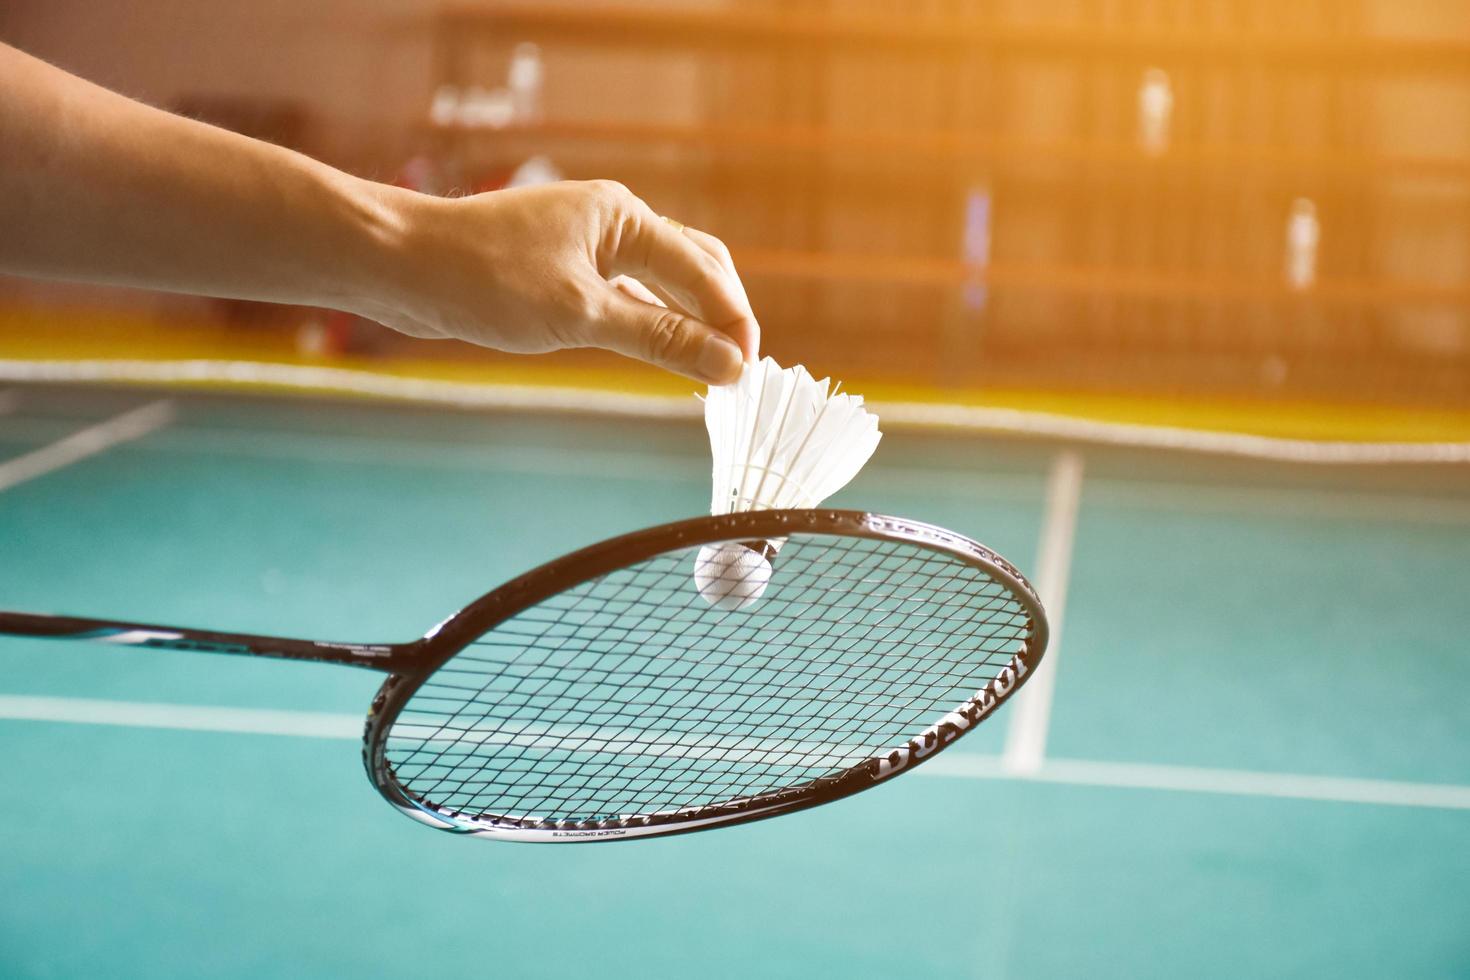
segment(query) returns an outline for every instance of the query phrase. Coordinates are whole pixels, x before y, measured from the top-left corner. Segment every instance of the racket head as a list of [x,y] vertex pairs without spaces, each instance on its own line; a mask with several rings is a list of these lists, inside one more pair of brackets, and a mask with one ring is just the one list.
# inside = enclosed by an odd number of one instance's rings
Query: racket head
[[[412,668],[389,676],[375,697],[364,734],[364,766],[379,792],[406,815],[439,829],[496,839],[532,842],[593,842],[669,835],[757,820],[827,803],[877,785],[929,759],[993,713],[1033,674],[1047,644],[1046,614],[1033,588],[1011,563],[979,542],[933,525],[867,512],[814,509],[751,512],[691,519],[616,537],[554,560],[499,587],[447,619],[419,641]],[[693,561],[704,544],[781,540],[769,591],[749,610],[723,611],[707,604],[693,585]]]

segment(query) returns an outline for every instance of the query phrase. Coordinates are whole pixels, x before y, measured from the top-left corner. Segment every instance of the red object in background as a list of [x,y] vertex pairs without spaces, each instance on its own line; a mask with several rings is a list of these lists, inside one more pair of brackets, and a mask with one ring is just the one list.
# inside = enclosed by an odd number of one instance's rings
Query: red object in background
[[442,162],[427,154],[418,154],[406,160],[390,183],[396,186],[435,196],[464,196],[499,190],[507,186],[515,174],[515,168],[497,167],[467,178],[446,168]]
[[508,185],[515,172],[513,169],[498,168],[482,175],[471,187],[471,194],[478,194],[503,189]]
[[347,353],[352,346],[352,341],[357,328],[358,316],[343,311],[329,310],[325,314],[324,329],[324,336],[322,354],[327,357],[336,357]]

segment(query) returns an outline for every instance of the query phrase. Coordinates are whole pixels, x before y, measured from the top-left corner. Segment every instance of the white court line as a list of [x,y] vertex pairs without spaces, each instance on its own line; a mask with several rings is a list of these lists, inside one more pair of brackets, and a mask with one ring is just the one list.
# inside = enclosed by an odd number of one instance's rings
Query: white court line
[[1318,487],[1281,487],[1211,486],[1142,479],[1093,477],[1089,481],[1089,500],[1091,505],[1135,510],[1155,514],[1161,512],[1306,518],[1313,520],[1366,520],[1422,524],[1470,524],[1470,497],[1439,497],[1354,490],[1342,491]]
[[1296,464],[1372,466],[1403,464],[1426,465],[1463,465],[1470,462],[1470,442],[1367,442],[1299,439],[1157,425],[1105,421],[1027,410],[934,403],[878,403],[873,408],[888,424],[1059,439],[1115,447],[1177,451]]
[[1083,459],[1076,451],[1065,451],[1056,455],[1047,479],[1046,501],[1035,581],[1037,591],[1046,610],[1049,629],[1048,646],[1034,675],[1018,695],[1011,709],[1003,755],[1004,763],[1014,775],[1031,775],[1041,768],[1044,759],[1073,551],[1073,545],[1083,477]]
[[[0,379],[26,383],[130,382],[135,383],[248,385],[365,396],[396,401],[486,409],[519,409],[674,419],[697,418],[701,411],[691,398],[547,386],[471,383],[386,375],[352,369],[242,361],[190,360],[174,361],[94,360],[0,360]],[[1314,465],[1470,464],[1470,442],[1384,442],[1316,441],[1142,424],[1107,422],[1042,412],[990,407],[923,403],[879,402],[871,405],[887,425],[1039,437],[1122,447],[1162,449]]]
[[[645,481],[706,483],[709,478],[707,457],[686,454],[575,449],[565,452],[512,444],[494,445],[448,442],[427,443],[396,436],[363,436],[276,430],[242,430],[175,423],[165,437],[137,447],[141,451],[173,456],[198,455],[381,467],[387,466],[465,472],[563,477],[614,477]],[[861,477],[865,487],[922,484],[925,493],[988,499],[1035,500],[1039,480],[1038,476],[971,472],[947,468],[900,467],[880,462],[866,469]],[[5,421],[0,434],[17,434],[36,439],[53,437],[66,423],[31,419]]]
[[1079,786],[1111,787],[1413,807],[1470,810],[1470,786],[1166,765],[1049,758],[1035,773],[1020,775],[1010,770],[1002,758],[950,752],[936,757],[915,772],[940,777],[1016,780]]
[[74,433],[56,442],[0,463],[0,491],[60,469],[125,442],[140,438],[167,425],[175,417],[171,401],[163,400],[150,403]]
[[[1012,772],[1001,757],[949,751],[916,768],[916,773],[943,778],[1010,780],[1068,785],[1123,788],[1442,809],[1470,810],[1470,786],[1134,763],[1049,759],[1028,776]],[[360,716],[334,713],[131,702],[63,697],[0,695],[0,720],[71,723],[159,729],[351,740],[360,740],[364,726]]]
[[[280,430],[244,430],[175,423],[164,438],[137,447],[143,451],[167,455],[203,455],[371,466],[544,476],[613,476],[630,479],[699,482],[709,477],[691,454],[595,450],[549,450],[514,444],[476,446],[466,442],[427,442],[398,436],[372,436]],[[1096,505],[1169,512],[1306,518],[1312,520],[1368,520],[1400,523],[1460,525],[1470,523],[1470,499],[1307,486],[1295,487],[1209,486],[1157,479],[1091,476],[1088,481],[1089,500]],[[924,493],[988,499],[1035,499],[1038,477],[1010,473],[996,474],[945,467],[919,467],[885,462],[881,455],[860,474],[860,487],[888,489],[900,482],[924,486]],[[70,421],[18,417],[6,419],[0,433],[39,441],[63,432]]]
[[62,697],[0,695],[0,719],[105,725],[130,727],[339,739],[361,739],[364,727],[363,716],[314,712],[183,705]]
[[[365,436],[280,430],[244,430],[175,423],[164,437],[136,447],[141,451],[171,456],[197,455],[481,473],[563,477],[604,476],[643,480],[701,482],[709,477],[693,455],[631,451],[548,450],[514,444],[474,446],[458,442],[429,443],[398,436]],[[1168,512],[1305,518],[1312,520],[1365,520],[1412,524],[1470,525],[1470,499],[1312,487],[1207,486],[1152,479],[1091,476],[1088,480],[1089,500],[1095,505]],[[974,498],[977,494],[988,500],[1035,500],[1040,477],[885,463],[881,455],[861,473],[859,486],[887,491],[919,484],[925,494]],[[5,420],[0,434],[39,441],[66,430],[71,421],[16,417]]]

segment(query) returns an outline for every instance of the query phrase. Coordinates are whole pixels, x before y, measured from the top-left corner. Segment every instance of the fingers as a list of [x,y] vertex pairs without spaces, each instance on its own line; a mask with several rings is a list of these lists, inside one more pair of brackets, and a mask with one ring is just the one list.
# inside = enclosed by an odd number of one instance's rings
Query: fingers
[[604,288],[600,311],[587,326],[587,343],[614,351],[712,385],[728,384],[739,378],[744,358],[741,348],[725,333],[678,310],[634,297],[632,290],[621,284]]
[[[716,237],[699,230],[680,225],[679,229],[683,235],[691,240],[708,254],[717,260],[738,289],[747,309],[751,308],[746,292],[728,249],[722,241]],[[752,313],[747,336],[737,337],[737,342],[741,344],[748,360],[753,362],[759,358],[760,336],[760,328]]]
[[[759,329],[742,285],[733,273],[733,265],[691,234],[657,218],[647,206],[630,195],[625,233],[618,236],[615,255],[611,256],[608,271],[632,276],[673,304],[727,334],[741,349],[745,357],[753,360],[758,354]],[[696,232],[709,242],[718,243],[712,237]]]
[[637,280],[626,276],[618,276],[609,281],[613,286],[636,300],[654,305],[667,307],[669,305],[666,299],[658,296]]
[[618,276],[610,281],[613,286],[636,300],[671,309],[689,316],[688,311],[681,308],[678,303],[663,290],[656,287],[651,289],[635,279],[625,276]]
[[742,282],[735,267],[731,254],[722,241],[714,236],[687,226],[679,225],[678,230],[709,255],[717,260],[738,289],[748,308],[750,304]]
[[619,281],[633,283],[642,291],[642,295],[626,290],[631,295],[635,298],[653,302],[689,315],[689,311],[683,308],[676,299],[661,287],[655,285],[651,287],[626,277],[619,277]]

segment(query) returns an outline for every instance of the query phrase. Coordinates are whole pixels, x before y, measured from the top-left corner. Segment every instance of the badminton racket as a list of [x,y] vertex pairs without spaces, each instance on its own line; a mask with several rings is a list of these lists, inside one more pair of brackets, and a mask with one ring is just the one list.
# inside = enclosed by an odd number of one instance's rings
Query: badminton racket
[[[494,839],[540,842],[609,841],[703,830],[791,813],[877,786],[933,757],[992,714],[1034,673],[1047,641],[1046,614],[1022,573],[985,546],[937,526],[862,512],[823,509],[761,511],[692,519],[617,537],[550,562],[488,593],[410,643],[336,643],[61,616],[0,611],[0,634],[336,663],[388,673],[367,714],[362,755],[367,774],[379,792],[400,811],[436,828]],[[693,564],[705,544],[783,540],[766,594],[747,609],[726,612],[709,606],[690,583]]]

